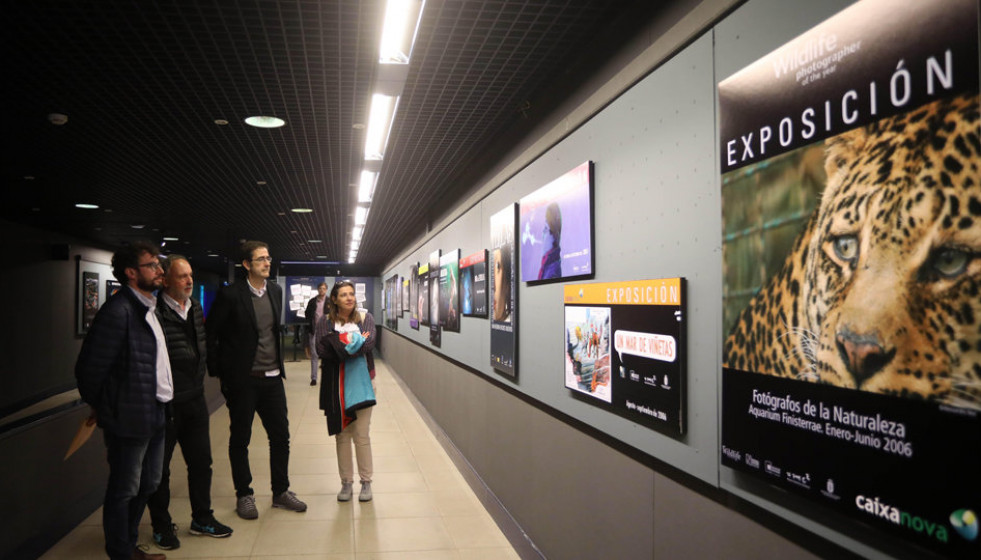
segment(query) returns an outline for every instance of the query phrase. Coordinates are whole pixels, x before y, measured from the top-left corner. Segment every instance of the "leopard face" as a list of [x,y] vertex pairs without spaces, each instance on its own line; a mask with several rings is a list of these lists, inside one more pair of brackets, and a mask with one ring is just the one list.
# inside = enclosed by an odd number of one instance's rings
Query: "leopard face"
[[827,140],[825,167],[828,179],[821,201],[780,271],[744,310],[725,342],[724,362],[728,367],[789,377],[860,390],[934,401],[981,410],[981,184],[978,97],[967,96],[939,101],[906,114],[888,118]]

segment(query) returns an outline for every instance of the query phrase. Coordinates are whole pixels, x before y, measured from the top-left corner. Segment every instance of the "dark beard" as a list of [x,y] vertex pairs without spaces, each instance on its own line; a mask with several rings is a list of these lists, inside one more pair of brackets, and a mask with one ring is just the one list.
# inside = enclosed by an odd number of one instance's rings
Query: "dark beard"
[[141,290],[147,292],[151,292],[155,291],[160,288],[159,284],[155,283],[155,281],[146,281],[144,278],[140,277],[137,280],[137,287]]

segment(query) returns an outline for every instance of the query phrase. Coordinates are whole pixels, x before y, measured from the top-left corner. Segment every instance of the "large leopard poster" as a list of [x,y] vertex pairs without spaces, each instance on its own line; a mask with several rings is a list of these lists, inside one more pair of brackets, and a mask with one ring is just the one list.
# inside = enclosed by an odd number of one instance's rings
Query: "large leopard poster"
[[981,512],[981,155],[978,71],[978,3],[974,0],[923,0],[898,6],[889,0],[862,0],[719,84],[721,160],[723,197],[724,311],[722,463],[752,474],[926,550],[952,557],[981,558],[978,517]]

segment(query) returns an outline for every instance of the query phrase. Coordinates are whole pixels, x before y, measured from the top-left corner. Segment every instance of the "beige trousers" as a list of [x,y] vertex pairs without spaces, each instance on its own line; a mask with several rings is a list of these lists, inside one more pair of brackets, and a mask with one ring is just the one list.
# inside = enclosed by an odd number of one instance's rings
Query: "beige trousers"
[[354,482],[353,474],[352,440],[357,460],[360,482],[371,482],[373,470],[369,430],[373,407],[357,410],[357,419],[350,424],[340,433],[335,436],[336,444],[336,452],[341,482]]

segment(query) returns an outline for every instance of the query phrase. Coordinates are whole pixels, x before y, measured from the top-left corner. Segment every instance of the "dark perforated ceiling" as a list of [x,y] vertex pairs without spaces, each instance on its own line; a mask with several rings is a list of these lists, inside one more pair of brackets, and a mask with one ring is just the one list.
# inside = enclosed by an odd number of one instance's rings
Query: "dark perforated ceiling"
[[[225,271],[224,260],[243,237],[267,241],[278,260],[346,262],[365,132],[353,125],[365,122],[377,64],[383,1],[90,0],[74,1],[17,0],[3,3],[6,28],[2,38],[4,77],[0,93],[6,113],[3,126],[1,218],[79,237],[109,248],[132,239],[181,238],[167,247],[192,256],[197,266]],[[428,0],[360,250],[356,269],[374,274],[426,228],[433,209],[461,195],[461,176],[472,176],[483,152],[503,136],[528,125],[528,100],[534,99],[536,109],[556,100],[554,83],[596,57],[596,40],[650,3],[599,0],[529,1]],[[259,129],[243,124],[244,117],[271,114],[287,121],[283,128]],[[67,124],[50,124],[49,113],[67,114]],[[74,208],[78,202],[99,204],[97,211]],[[290,212],[297,206],[314,209],[306,215]]]

